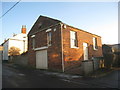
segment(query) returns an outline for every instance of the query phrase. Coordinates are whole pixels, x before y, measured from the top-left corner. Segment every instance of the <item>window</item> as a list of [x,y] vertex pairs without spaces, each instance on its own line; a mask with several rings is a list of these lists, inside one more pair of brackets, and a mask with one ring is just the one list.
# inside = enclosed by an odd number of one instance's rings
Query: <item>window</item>
[[34,50],[35,46],[35,35],[33,35],[31,36],[32,40],[32,47]]
[[77,33],[78,32],[70,31],[70,40],[71,48],[75,48],[78,47]]
[[47,32],[47,45],[50,46],[51,46],[51,31]]
[[34,50],[35,46],[35,38],[32,38],[32,47]]
[[96,50],[98,49],[97,42],[97,38],[93,37],[93,49]]

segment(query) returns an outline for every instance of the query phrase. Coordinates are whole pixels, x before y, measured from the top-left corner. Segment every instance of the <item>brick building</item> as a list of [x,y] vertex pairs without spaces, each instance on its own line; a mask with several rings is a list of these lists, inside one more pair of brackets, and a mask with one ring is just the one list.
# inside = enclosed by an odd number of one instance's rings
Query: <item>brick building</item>
[[87,61],[92,59],[92,57],[101,57],[102,55],[102,48],[101,37],[97,35],[87,32],[77,28],[73,27],[62,22],[58,20],[43,16],[40,16],[35,23],[28,34],[28,49],[29,61],[29,65],[33,66],[39,69],[49,69],[56,70],[64,72],[75,72],[80,73],[82,70],[81,65],[82,61]]

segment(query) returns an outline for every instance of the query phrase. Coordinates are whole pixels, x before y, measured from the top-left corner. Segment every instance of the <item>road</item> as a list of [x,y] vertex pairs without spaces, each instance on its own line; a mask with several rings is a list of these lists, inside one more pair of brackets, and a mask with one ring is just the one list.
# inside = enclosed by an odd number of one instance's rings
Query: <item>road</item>
[[114,71],[112,72],[106,76],[98,78],[84,78],[80,76],[72,75],[65,74],[61,73],[52,72],[43,70],[39,70],[23,68],[15,66],[13,67],[12,65],[12,67],[5,64],[4,63],[2,68],[3,71],[2,76],[3,74],[2,88],[118,88],[118,71]]

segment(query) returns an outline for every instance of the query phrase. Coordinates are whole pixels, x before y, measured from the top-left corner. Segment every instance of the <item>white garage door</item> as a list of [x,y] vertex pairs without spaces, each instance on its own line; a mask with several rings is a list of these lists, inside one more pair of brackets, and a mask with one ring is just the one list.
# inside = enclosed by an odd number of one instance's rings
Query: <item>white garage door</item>
[[39,51],[36,51],[36,68],[39,69],[48,69],[48,63],[47,54],[47,50],[43,50]]

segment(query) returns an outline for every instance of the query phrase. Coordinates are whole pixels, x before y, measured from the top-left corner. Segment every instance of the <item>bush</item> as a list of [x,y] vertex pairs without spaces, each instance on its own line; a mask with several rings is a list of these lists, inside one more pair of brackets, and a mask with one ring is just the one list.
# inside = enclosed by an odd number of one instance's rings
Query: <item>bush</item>
[[114,54],[110,53],[108,54],[104,54],[104,64],[106,68],[110,69],[112,67]]
[[120,53],[115,53],[114,56],[115,56],[113,64],[113,67],[120,67]]

